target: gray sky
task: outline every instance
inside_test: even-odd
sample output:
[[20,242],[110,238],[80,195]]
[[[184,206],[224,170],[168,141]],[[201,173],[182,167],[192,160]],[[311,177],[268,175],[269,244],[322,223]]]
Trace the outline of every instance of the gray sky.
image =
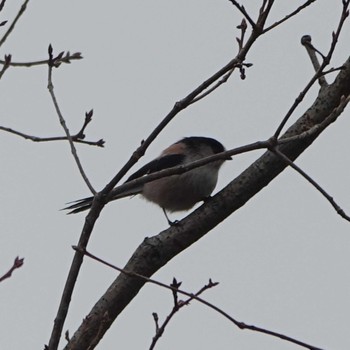
[[[94,118],[86,132],[88,140],[106,139],[106,147],[102,149],[81,145],[76,146],[86,171],[96,189],[101,189],[116,173],[143,139],[149,134],[175,103],[230,60],[237,52],[238,25],[242,17],[228,1],[166,1],[128,2],[48,1],[38,0],[32,2],[11,36],[2,48],[1,56],[11,53],[14,61],[29,61],[46,58],[48,43],[52,44],[56,53],[63,50],[81,51],[85,59],[54,70],[54,86],[61,109],[72,133],[81,127],[85,112],[94,107]],[[321,195],[294,171],[288,169],[237,212],[194,245],[178,256],[153,277],[168,284],[175,275],[186,291],[197,292],[210,278],[221,283],[202,296],[241,321],[282,333],[325,349],[349,349],[350,283],[349,279],[350,247],[349,224],[340,218]],[[67,202],[90,194],[81,178],[66,142],[37,144],[1,132],[1,201],[0,274],[9,268],[15,256],[25,257],[25,266],[0,286],[0,349],[41,349],[48,340],[73,253],[71,245],[76,244],[84,221],[84,215],[68,216],[58,210]],[[341,1],[320,0],[299,15],[260,39],[248,55],[247,62],[254,63],[243,82],[236,73],[230,81],[208,97],[184,111],[169,125],[150,148],[140,165],[155,157],[162,148],[184,136],[199,135],[217,137],[228,149],[269,137],[314,72],[300,41],[301,35],[310,34],[316,47],[323,52],[327,51],[341,12]],[[193,302],[174,317],[156,349],[252,349],[287,350],[300,348],[284,341],[237,328],[212,310]],[[15,68],[7,70],[0,83],[1,125],[39,136],[54,136],[63,134],[47,89],[47,67]],[[121,267],[145,237],[156,234],[167,227],[161,209],[139,198],[121,200],[107,206],[100,217],[88,248],[92,252]],[[346,212],[350,214],[349,165],[349,110],[340,117],[296,162],[326,189]],[[99,349],[148,349],[154,334],[153,311],[163,320],[172,307],[172,295],[166,290],[147,284],[115,323],[99,345]],[[115,272],[93,261],[86,260],[78,281],[65,327],[72,335],[96,301],[114,279]],[[217,190],[225,185],[262,153],[255,152],[237,157],[222,168]],[[331,66],[341,65],[349,55],[350,25],[346,23]],[[269,23],[283,17],[301,3],[277,1]],[[13,18],[22,2],[13,0],[6,5],[0,20]],[[315,98],[318,87],[314,87],[290,121],[295,121]],[[246,1],[249,12],[256,15],[257,9]],[[178,219],[187,214],[181,213],[171,216]]]

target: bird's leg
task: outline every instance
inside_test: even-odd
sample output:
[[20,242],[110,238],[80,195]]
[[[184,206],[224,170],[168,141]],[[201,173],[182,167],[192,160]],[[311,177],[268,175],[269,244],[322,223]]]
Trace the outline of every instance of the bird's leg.
[[202,201],[205,203],[211,199],[213,197],[210,195],[207,196],[202,199]]
[[177,225],[179,221],[178,220],[172,221],[170,220],[167,214],[165,209],[163,207],[162,209],[164,214],[167,220],[169,225],[171,226],[175,226]]

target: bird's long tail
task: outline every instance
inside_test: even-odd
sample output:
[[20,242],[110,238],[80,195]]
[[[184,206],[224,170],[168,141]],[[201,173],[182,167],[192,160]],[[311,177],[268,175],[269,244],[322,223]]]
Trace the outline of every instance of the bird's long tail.
[[[68,210],[70,211],[66,214],[74,214],[90,209],[94,198],[93,196],[85,198],[79,200],[68,203],[67,204],[69,205],[62,209],[63,210]],[[142,188],[143,187],[137,187],[139,188],[130,189],[116,195],[113,195],[113,190],[111,194],[111,198],[109,201],[117,200],[118,199],[135,195],[140,193]]]
[[66,214],[74,214],[90,209],[94,197],[89,197],[72,202],[68,203],[68,204],[72,203],[74,204],[69,205],[61,210],[71,210]]

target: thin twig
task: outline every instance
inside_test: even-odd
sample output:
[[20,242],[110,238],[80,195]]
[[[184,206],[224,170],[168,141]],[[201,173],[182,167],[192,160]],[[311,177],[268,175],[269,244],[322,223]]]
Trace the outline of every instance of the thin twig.
[[284,17],[284,18],[280,20],[275,22],[275,23],[268,27],[263,30],[263,33],[265,33],[269,31],[279,25],[288,20],[310,5],[317,0],[309,0],[304,3],[304,4],[300,6],[295,10],[289,14]]
[[24,263],[24,258],[20,258],[17,256],[14,261],[13,265],[12,266],[7,273],[0,277],[0,282],[4,281],[5,279],[10,278],[14,270],[15,270],[21,267]]
[[221,85],[227,82],[230,77],[234,71],[235,68],[232,68],[229,72],[218,81],[210,88],[192,100],[190,103],[191,104],[195,103],[202,99],[211,93],[215,90]]
[[5,72],[9,67],[11,62],[11,55],[5,55],[5,59],[4,63],[5,62],[0,72],[0,81],[2,77]]
[[[316,55],[316,51],[317,52],[323,57],[324,60],[324,56],[311,44],[311,36],[309,35],[304,35],[301,40],[301,43],[305,48],[308,54],[315,71],[317,73],[320,69],[320,65],[321,66]],[[321,87],[325,86],[329,85],[328,84],[325,78],[324,74],[321,74],[318,79]]]
[[281,138],[277,140],[277,145],[281,145],[295,141],[309,138],[313,136],[322,132],[328,126],[332,123],[335,122],[344,110],[347,105],[350,101],[350,96],[342,96],[339,103],[338,107],[333,110],[328,117],[324,119],[321,123],[314,125],[314,126],[298,135],[292,136],[285,138]]
[[[64,63],[70,64],[72,60],[79,60],[83,58],[81,53],[79,52],[78,52],[71,54],[68,50],[65,55],[60,58],[55,58],[55,64]],[[12,67],[25,67],[27,68],[35,66],[44,65],[48,65],[50,60],[46,59],[44,60],[35,61],[29,62],[11,62],[10,65]],[[3,60],[0,60],[0,64],[4,64],[7,62]]]
[[0,4],[0,13],[2,11],[6,2],[6,0],[2,0]]
[[275,0],[263,0],[263,3],[259,10],[259,17],[257,21],[256,26],[254,29],[255,31],[259,32],[260,36],[263,32],[263,28],[264,29],[267,18],[271,10]]
[[16,16],[6,32],[5,32],[4,36],[0,39],[0,47],[1,47],[13,30],[17,22],[25,11],[29,2],[29,0],[25,0]]
[[238,46],[239,51],[241,50],[244,45],[244,39],[247,28],[247,23],[245,19],[243,18],[240,25],[237,26],[237,29],[240,29],[241,33],[241,34],[240,38],[236,37],[237,42],[239,47]]
[[[183,307],[187,305],[193,300],[194,300],[194,296],[198,296],[208,289],[218,285],[218,282],[213,282],[209,278],[209,283],[201,288],[201,289],[192,296],[187,299],[183,301],[177,301],[174,305],[171,311],[164,321],[162,325],[160,326],[159,326],[157,313],[153,313],[153,317],[155,322],[156,328],[156,333],[154,337],[152,338],[152,342],[149,349],[153,350],[157,342],[164,333],[166,327],[177,312]],[[177,286],[177,291],[173,290],[173,293],[177,295],[178,288]],[[173,284],[170,286],[174,287]]]
[[323,70],[322,75],[324,75],[324,76],[334,72],[339,71],[345,68],[342,66],[339,67],[335,67],[328,69],[330,70],[324,71]]
[[350,222],[350,218],[344,211],[324,189],[314,180],[299,167],[291,160],[285,155],[276,148],[275,148],[271,150],[273,152],[286,162],[286,164],[287,164],[295,170],[301,175],[320,192],[330,203],[339,215],[346,220]]
[[254,64],[248,63],[241,63],[243,64],[238,64],[233,68],[225,75],[210,88],[192,100],[189,104],[190,105],[197,102],[205,97],[211,93],[223,84],[226,83],[231,76],[234,71],[235,68],[239,68],[239,69],[241,73],[241,80],[245,79],[245,71],[244,67],[250,67]]
[[49,48],[49,52],[50,62],[48,66],[48,89],[52,99],[57,114],[60,122],[65,132],[70,145],[71,151],[80,172],[86,184],[92,193],[95,195],[96,193],[87,176],[86,175],[79,158],[73,141],[68,128],[59,107],[54,91],[54,87],[52,79],[52,70],[55,63],[53,59],[52,52],[52,47],[50,44]]
[[237,1],[233,0],[229,0],[243,15],[245,17],[252,27],[254,29],[256,28],[256,24],[249,15],[242,4],[241,6]]
[[[41,142],[62,141],[66,141],[69,139],[65,136],[49,137],[41,137],[25,134],[7,127],[0,126],[0,130],[2,130],[32,141],[35,142]],[[77,137],[78,134],[72,136],[72,141],[76,143],[80,143],[93,146],[104,147],[105,141],[101,139],[97,141],[89,141],[83,140]]]
[[332,37],[331,46],[329,51],[325,58],[324,57],[325,66],[328,65],[331,59],[335,49],[337,43],[344,24],[349,15],[349,10],[350,0],[342,0],[343,7],[339,23],[337,28],[335,32],[332,32]]
[[[332,123],[336,121],[343,111],[350,100],[350,96],[342,96],[338,107],[333,110],[330,114],[322,123],[318,124],[306,131],[298,135],[286,138],[279,139],[276,144],[280,145],[286,143],[309,138],[316,134],[320,133],[328,126]],[[318,190],[331,204],[338,214],[346,220],[350,222],[350,218],[344,211],[324,189],[292,161],[277,148],[273,147],[271,150],[285,161],[289,165],[300,174]]]
[[175,288],[163,283],[145,276],[132,272],[124,270],[94,255],[89,252],[85,249],[82,249],[76,246],[71,247],[77,251],[84,255],[124,274],[131,277],[136,277],[142,279],[142,280],[176,292],[187,296],[193,300],[195,300],[207,306],[220,314],[229,320],[239,328],[242,329],[246,329],[269,335],[282,339],[308,349],[311,350],[322,350],[319,348],[293,338],[277,332],[272,331],[259,327],[252,325],[248,325],[243,322],[237,320],[221,309],[213,304],[203,299],[196,295],[177,288]]

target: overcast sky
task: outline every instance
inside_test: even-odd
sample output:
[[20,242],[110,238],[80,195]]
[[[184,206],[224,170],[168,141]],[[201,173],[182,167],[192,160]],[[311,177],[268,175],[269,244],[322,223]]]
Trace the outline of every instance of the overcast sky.
[[[53,80],[59,104],[72,134],[80,130],[86,110],[94,109],[94,118],[86,132],[88,140],[106,139],[105,149],[81,145],[77,147],[82,163],[94,187],[99,190],[112,178],[140,143],[170,110],[174,104],[229,61],[237,52],[238,25],[243,17],[228,1],[193,0],[163,1],[53,1],[33,0],[10,37],[2,47],[1,56],[11,53],[14,62],[47,59],[47,47],[51,43],[56,53],[65,50],[82,52],[84,59],[54,70]],[[288,169],[242,208],[198,242],[175,258],[153,277],[165,283],[171,283],[173,276],[183,283],[181,288],[194,293],[211,279],[221,283],[202,296],[240,321],[273,330],[328,350],[349,349],[350,278],[350,225],[339,217],[322,196],[294,171]],[[74,253],[70,246],[77,243],[85,215],[67,216],[59,210],[67,202],[90,194],[79,173],[66,142],[36,144],[1,131],[1,192],[0,275],[9,268],[15,256],[25,257],[25,265],[0,286],[0,349],[41,349],[48,341],[69,267]],[[300,41],[301,35],[310,34],[316,47],[326,53],[341,13],[341,1],[319,0],[299,15],[259,39],[247,57],[247,62],[254,63],[243,82],[237,74],[212,94],[179,114],[151,146],[140,165],[157,156],[164,147],[185,136],[196,135],[215,137],[229,149],[269,137],[313,74],[312,66]],[[284,341],[249,331],[241,331],[218,314],[202,305],[193,302],[174,317],[157,345],[157,349],[252,349],[287,350],[300,348]],[[0,81],[0,124],[35,136],[57,136],[63,133],[47,89],[47,66],[32,68],[10,68]],[[114,202],[106,207],[98,220],[88,250],[122,268],[144,237],[154,235],[167,227],[162,211],[156,206],[137,197]],[[348,109],[296,162],[326,189],[346,212],[350,214],[349,113]],[[109,330],[97,349],[148,349],[155,330],[151,312],[157,312],[161,322],[172,308],[171,292],[152,285],[146,285]],[[64,329],[73,334],[87,313],[116,276],[114,271],[87,259],[80,274]],[[222,168],[217,190],[226,185],[262,153],[258,151],[236,157]],[[346,23],[331,66],[340,66],[349,56],[350,24]],[[285,16],[303,1],[276,1],[269,24]],[[12,19],[21,5],[20,0],[7,1],[0,20]],[[318,90],[315,86],[289,122],[294,122],[314,100]],[[246,0],[248,10],[255,19],[258,8]],[[181,219],[186,213],[172,214],[172,219]],[[7,29],[0,27],[0,35]]]

